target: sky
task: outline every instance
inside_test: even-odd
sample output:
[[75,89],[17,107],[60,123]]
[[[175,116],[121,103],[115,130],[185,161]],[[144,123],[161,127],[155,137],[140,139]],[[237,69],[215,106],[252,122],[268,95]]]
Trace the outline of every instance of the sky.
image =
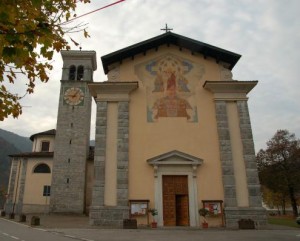
[[[266,148],[266,142],[271,139],[278,129],[286,129],[300,138],[300,46],[300,0],[184,0],[165,0],[161,1],[147,0],[126,0],[115,5],[77,19],[73,22],[87,24],[90,38],[84,38],[82,33],[77,33],[66,36],[67,40],[71,37],[81,44],[82,50],[95,50],[97,54],[97,60],[98,68],[94,74],[94,81],[98,82],[107,80],[102,67],[101,56],[165,33],[161,30],[167,23],[174,33],[181,35],[240,54],[241,58],[232,71],[234,80],[259,80],[258,85],[248,94],[249,98],[248,102],[256,151]],[[0,128],[24,136],[56,128],[56,123],[62,66],[61,54],[55,53],[52,63],[54,68],[49,74],[50,78],[48,83],[37,82],[34,94],[27,95],[22,99],[23,113],[18,119],[9,118],[0,123]],[[118,0],[91,0],[91,4],[81,4],[76,12],[78,16],[103,7]],[[23,95],[26,88],[24,80],[19,80],[11,89]],[[95,127],[95,104],[93,104],[91,139],[94,139]],[[79,48],[71,44],[73,50],[78,50]]]

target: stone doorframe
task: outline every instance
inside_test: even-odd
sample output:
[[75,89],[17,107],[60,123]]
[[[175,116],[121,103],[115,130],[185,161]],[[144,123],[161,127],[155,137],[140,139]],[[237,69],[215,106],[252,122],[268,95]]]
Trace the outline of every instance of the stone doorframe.
[[188,176],[188,184],[189,206],[189,222],[191,227],[199,226],[199,222],[197,192],[197,170],[198,166],[202,164],[203,160],[199,158],[190,155],[176,150],[157,156],[147,160],[148,164],[153,166],[154,170],[155,199],[155,207],[158,211],[158,215],[157,220],[159,226],[163,226],[163,204],[162,175],[184,175]]

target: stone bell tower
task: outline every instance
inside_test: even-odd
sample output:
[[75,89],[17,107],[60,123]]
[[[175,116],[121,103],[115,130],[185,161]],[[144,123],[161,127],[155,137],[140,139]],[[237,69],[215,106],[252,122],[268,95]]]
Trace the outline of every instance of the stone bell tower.
[[53,163],[50,206],[50,212],[84,213],[85,209],[85,194],[86,162],[89,151],[91,112],[91,103],[92,99],[87,84],[93,82],[93,73],[97,67],[95,51],[62,51],[63,66],[59,101],[57,123]]

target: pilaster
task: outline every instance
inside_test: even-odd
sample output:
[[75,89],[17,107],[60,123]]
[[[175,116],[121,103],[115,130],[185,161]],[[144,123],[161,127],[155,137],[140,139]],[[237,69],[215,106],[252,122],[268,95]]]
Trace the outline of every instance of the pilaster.
[[25,158],[21,161],[20,165],[21,165],[20,175],[19,188],[18,195],[18,199],[15,211],[15,213],[20,214],[22,213],[24,195],[25,185],[26,178],[27,166],[27,159]]
[[105,174],[106,151],[106,142],[107,120],[107,102],[97,102],[97,106],[96,129],[95,143],[94,164],[94,182],[92,198],[92,206],[104,206],[104,196]]
[[128,136],[129,138],[129,101],[121,101],[118,105],[118,135],[117,140],[118,144],[117,149],[117,202],[118,206],[128,206],[128,157],[129,153],[128,152],[129,142]]
[[224,195],[224,205],[227,207],[237,207],[236,192],[236,186],[234,173],[234,169],[232,159],[232,154],[230,136],[228,121],[227,112],[226,101],[215,101],[216,117],[219,140],[220,158],[221,162],[223,179]]
[[15,212],[14,208],[14,204],[16,201],[17,194],[16,191],[16,187],[18,180],[17,176],[19,175],[19,168],[20,162],[17,158],[13,158],[12,161],[10,173],[10,177],[8,189],[8,194],[4,210],[5,208],[6,213],[10,213]]
[[250,207],[261,207],[262,200],[261,199],[261,195],[260,186],[257,169],[254,145],[251,125],[247,101],[237,101],[237,105],[240,122],[240,126],[241,138],[243,146],[243,155],[245,163],[246,171],[247,182],[249,195],[249,201]]
[[[90,209],[90,224],[111,227],[122,227],[123,220],[129,218],[128,195],[128,175],[129,127],[129,93],[138,87],[136,82],[112,82],[108,83],[94,83],[89,85],[90,90],[96,101],[97,105],[96,137],[95,148],[95,183],[93,189],[93,196],[92,205]],[[107,162],[115,160],[108,160],[108,155],[113,159],[116,157],[116,170],[112,171],[117,173],[110,178],[116,178],[116,182],[112,181],[110,184],[116,183],[116,186],[111,185],[108,193],[104,190],[109,187],[105,181],[105,177],[110,174],[106,165]],[[114,112],[109,114],[109,118],[117,118],[112,120],[117,123],[117,132],[115,137],[115,132],[108,129],[109,123],[107,122],[109,106],[114,106],[117,102],[117,112],[115,117]],[[116,193],[116,205],[110,205],[106,205],[105,199],[112,204]],[[108,141],[114,145],[115,142],[116,147],[108,148]],[[106,197],[105,195],[111,195],[111,198]],[[117,153],[109,153],[114,151]]]
[[[257,228],[266,225],[266,212],[262,205],[260,193],[260,187],[255,158],[255,154],[250,119],[247,102],[247,94],[257,83],[257,81],[207,81],[203,87],[212,92],[215,103],[216,116],[219,139],[220,158],[222,167],[224,194],[224,206],[226,227],[233,228],[237,228],[239,219],[253,219]],[[242,161],[244,166],[246,178],[244,177],[246,181],[245,187],[248,193],[249,201],[247,206],[239,206],[237,201],[236,188],[236,175],[233,160],[233,153],[232,148],[237,148],[239,144],[233,147],[231,138],[234,128],[231,122],[231,129],[229,125],[229,121],[237,120],[239,132],[234,132],[236,142],[239,135],[242,151],[241,158],[234,161]],[[235,117],[228,117],[228,102],[235,103],[237,112]]]

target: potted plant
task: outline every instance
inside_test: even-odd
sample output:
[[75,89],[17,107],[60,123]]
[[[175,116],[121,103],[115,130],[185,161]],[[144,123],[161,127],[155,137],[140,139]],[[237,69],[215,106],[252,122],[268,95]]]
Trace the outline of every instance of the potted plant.
[[208,221],[207,223],[206,217],[209,213],[209,209],[208,211],[206,208],[202,208],[198,210],[199,214],[199,215],[203,217],[202,227],[204,228],[208,228]]
[[152,220],[153,220],[151,224],[152,229],[153,228],[157,228],[157,223],[155,219],[155,216],[159,215],[158,214],[158,213],[157,209],[156,209],[152,208],[154,209],[149,209],[148,211],[152,216]]

